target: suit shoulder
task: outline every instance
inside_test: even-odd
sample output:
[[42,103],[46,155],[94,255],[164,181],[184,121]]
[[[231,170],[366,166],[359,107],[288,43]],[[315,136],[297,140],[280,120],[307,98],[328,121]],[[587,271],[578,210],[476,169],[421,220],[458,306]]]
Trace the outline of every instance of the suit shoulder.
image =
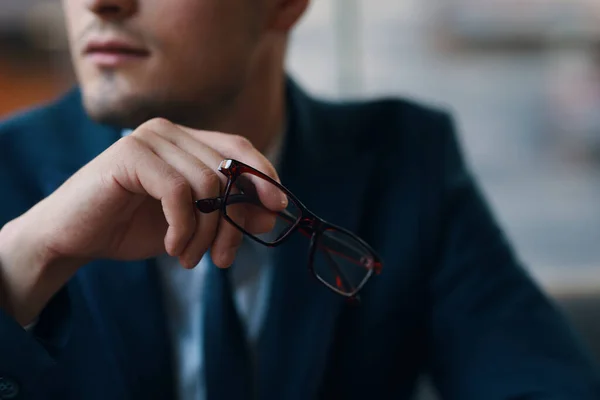
[[0,198],[0,226],[26,211],[45,195],[44,178],[57,164],[56,160],[63,161],[56,149],[65,141],[63,132],[73,131],[74,123],[73,110],[77,109],[70,104],[78,104],[74,93],[70,92],[53,102],[28,109],[14,114],[0,122],[0,192],[11,194]]
[[340,102],[336,104],[343,111],[366,117],[382,119],[382,120],[399,124],[414,124],[425,123],[433,119],[440,118],[448,115],[450,113],[441,107],[407,98],[399,97],[382,97],[367,100]]
[[42,165],[55,155],[61,147],[73,142],[73,138],[82,118],[82,108],[78,92],[74,90],[69,92],[52,102],[34,107],[14,114],[0,123],[0,164],[9,166],[13,169],[17,169],[17,165],[25,166]]
[[336,126],[331,126],[331,131],[336,131],[347,139],[350,136],[360,146],[385,148],[386,151],[395,153],[401,149],[411,149],[443,146],[449,140],[455,140],[454,120],[450,111],[442,107],[419,102],[404,98],[388,97],[363,101],[351,101],[339,102],[321,101],[321,110],[330,116],[329,120],[334,122]]
[[23,110],[13,113],[3,120],[0,121],[0,140],[13,140],[15,135],[28,137],[33,134],[39,134],[50,129],[62,120],[63,121],[67,118],[68,110],[70,104],[75,102],[78,97],[78,93],[72,91],[51,102],[45,103]]

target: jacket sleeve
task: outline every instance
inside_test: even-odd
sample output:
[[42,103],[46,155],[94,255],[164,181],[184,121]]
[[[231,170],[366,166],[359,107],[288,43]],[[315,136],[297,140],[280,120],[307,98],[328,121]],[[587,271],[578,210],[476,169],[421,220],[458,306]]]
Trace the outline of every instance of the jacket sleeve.
[[62,347],[66,344],[69,335],[68,300],[67,290],[61,290],[46,308],[35,327],[28,331],[21,326],[10,316],[0,309],[0,398],[31,399],[40,399],[51,398],[53,392],[60,389],[56,378],[60,372],[60,367],[57,359]]
[[442,182],[438,206],[438,252],[433,256],[430,283],[431,313],[429,329],[431,356],[430,368],[434,382],[444,399],[472,400],[476,399],[497,400],[520,399],[537,400],[600,399],[600,381],[593,363],[564,318],[520,265],[463,160],[451,120],[443,115],[434,130],[439,153],[434,156],[441,167],[438,177]]
[[[65,287],[52,299],[40,316],[35,326],[28,331],[21,326],[7,313],[0,309],[0,398],[29,399],[51,398],[57,383],[56,374],[59,370],[58,359],[61,349],[67,342],[70,330],[69,325],[70,306],[68,292]],[[35,186],[35,180],[23,163],[20,154],[21,143],[16,140],[19,132],[10,129],[4,122],[0,127],[0,228],[9,221],[19,216],[36,203],[40,198],[40,192]]]

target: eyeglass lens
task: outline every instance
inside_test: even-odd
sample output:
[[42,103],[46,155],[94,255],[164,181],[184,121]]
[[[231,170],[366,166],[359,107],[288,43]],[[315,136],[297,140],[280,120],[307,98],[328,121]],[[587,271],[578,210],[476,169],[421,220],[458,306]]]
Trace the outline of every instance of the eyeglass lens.
[[[302,216],[302,211],[289,195],[286,209],[279,212],[273,212],[263,205],[256,190],[256,185],[271,185],[274,193],[286,193],[268,181],[252,174],[244,173],[237,177],[225,199],[225,213],[233,223],[255,237],[268,244],[273,244],[289,233]],[[312,267],[315,274],[323,283],[341,294],[352,295],[357,292],[373,272],[375,261],[371,252],[359,241],[350,235],[337,229],[327,229],[318,236],[315,250],[312,256]]]
[[314,272],[320,280],[331,288],[340,293],[347,295],[353,295],[359,290],[374,271],[375,261],[371,252],[360,242],[345,232],[335,229],[327,229],[318,238],[312,261],[312,264]]
[[266,243],[272,245],[288,233],[302,216],[301,210],[289,196],[286,209],[278,212],[273,212],[263,205],[257,193],[256,184],[260,178],[260,185],[272,185],[268,193],[286,193],[271,183],[257,176],[247,173],[242,173],[235,181],[231,190],[225,200],[225,213],[232,221],[236,225]]

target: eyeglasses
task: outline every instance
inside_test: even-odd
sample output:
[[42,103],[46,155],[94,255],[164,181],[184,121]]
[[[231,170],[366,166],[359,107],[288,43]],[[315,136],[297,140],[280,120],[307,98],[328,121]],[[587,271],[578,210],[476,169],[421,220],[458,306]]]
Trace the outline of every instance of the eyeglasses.
[[[217,169],[228,178],[224,194],[220,197],[198,200],[194,203],[201,213],[209,213],[220,210],[224,219],[252,239],[266,246],[275,247],[283,243],[296,229],[310,239],[308,268],[317,279],[334,292],[346,297],[356,299],[359,292],[374,273],[379,274],[382,268],[381,259],[367,243],[357,236],[345,229],[325,221],[308,210],[289,190],[263,173],[241,162],[231,159],[225,159]],[[278,201],[258,193],[276,193],[288,200],[285,209],[273,211]]]

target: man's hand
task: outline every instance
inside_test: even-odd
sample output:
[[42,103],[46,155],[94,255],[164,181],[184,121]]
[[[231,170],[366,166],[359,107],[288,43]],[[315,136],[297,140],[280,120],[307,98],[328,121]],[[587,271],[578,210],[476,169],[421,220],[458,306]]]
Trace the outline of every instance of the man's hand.
[[[163,119],[154,119],[140,126],[129,136],[121,139],[71,177],[58,189],[19,218],[6,225],[0,233],[0,271],[2,275],[2,305],[22,323],[29,322],[80,266],[92,259],[101,258],[128,260],[149,258],[164,253],[178,257],[184,267],[193,268],[209,248],[215,265],[226,267],[232,263],[243,235],[230,224],[221,221],[219,213],[204,214],[195,212],[193,200],[219,196],[227,179],[216,170],[223,158],[234,158],[251,165],[278,180],[274,167],[245,138],[227,134],[195,130],[175,125]],[[266,206],[276,211],[285,207],[285,198],[271,186],[256,184],[261,199],[272,199]]]

